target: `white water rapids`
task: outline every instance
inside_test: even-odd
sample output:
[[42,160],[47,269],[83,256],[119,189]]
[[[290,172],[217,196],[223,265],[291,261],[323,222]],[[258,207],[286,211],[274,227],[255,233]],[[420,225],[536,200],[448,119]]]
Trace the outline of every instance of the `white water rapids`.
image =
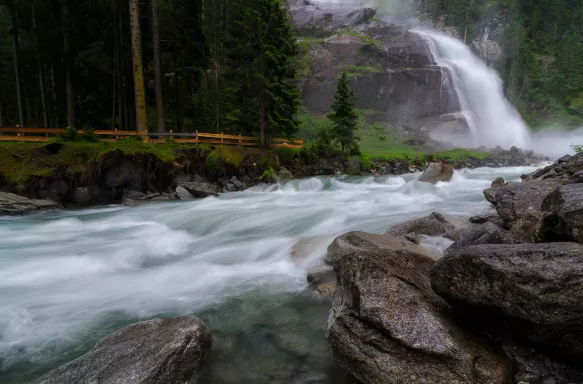
[[[329,304],[304,291],[306,268],[321,261],[327,246],[335,236],[351,230],[381,233],[391,225],[435,211],[466,217],[489,210],[481,192],[497,176],[513,179],[535,168],[482,169],[457,172],[452,182],[433,185],[416,181],[418,174],[401,177],[317,178],[290,181],[283,186],[255,189],[192,202],[151,205],[137,208],[109,207],[80,211],[67,211],[12,218],[0,217],[0,383],[27,383],[45,372],[86,352],[100,339],[124,325],[156,316],[198,315],[210,326],[214,339],[213,354],[200,383],[339,383],[338,372],[324,338],[324,328]],[[303,238],[302,249],[308,249],[309,257],[292,257],[292,247]]]

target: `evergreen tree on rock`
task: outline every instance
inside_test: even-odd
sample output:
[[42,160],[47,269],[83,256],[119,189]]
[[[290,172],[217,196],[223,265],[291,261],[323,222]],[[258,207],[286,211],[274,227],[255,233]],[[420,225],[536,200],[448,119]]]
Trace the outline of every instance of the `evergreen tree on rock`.
[[359,155],[358,139],[355,135],[357,128],[358,120],[358,116],[355,110],[356,104],[356,98],[354,92],[351,88],[349,82],[346,72],[343,72],[339,78],[337,85],[334,103],[332,105],[332,112],[327,116],[333,123],[331,134],[333,139],[340,143],[343,152],[348,149],[350,155]]
[[289,136],[297,131],[297,122],[293,119],[300,106],[299,89],[296,83],[298,48],[287,9],[281,0],[234,0],[231,4],[231,19],[227,41],[227,66],[225,76],[227,86],[225,90],[229,104],[227,118],[233,127],[241,133],[254,135],[259,133],[264,148],[268,136]]

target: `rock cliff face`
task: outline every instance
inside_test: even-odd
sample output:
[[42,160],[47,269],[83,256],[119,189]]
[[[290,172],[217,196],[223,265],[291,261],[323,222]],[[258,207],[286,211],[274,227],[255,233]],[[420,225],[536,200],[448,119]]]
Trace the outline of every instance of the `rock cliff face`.
[[[304,105],[309,112],[319,114],[327,112],[333,100],[337,76],[345,69],[351,77],[351,85],[358,98],[358,107],[379,112],[377,116],[379,120],[419,129],[431,121],[439,120],[441,116],[450,116],[460,109],[457,97],[449,85],[449,73],[436,65],[426,42],[417,34],[409,32],[402,26],[383,22],[375,18],[375,11],[369,8],[305,0],[290,1],[290,7],[302,46],[306,47],[305,60],[307,66],[302,72],[300,84]],[[443,121],[456,121],[444,117]]]

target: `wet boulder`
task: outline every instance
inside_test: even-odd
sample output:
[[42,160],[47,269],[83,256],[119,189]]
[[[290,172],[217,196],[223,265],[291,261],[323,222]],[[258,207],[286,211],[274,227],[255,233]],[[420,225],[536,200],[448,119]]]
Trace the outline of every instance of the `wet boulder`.
[[511,340],[502,340],[501,346],[505,356],[511,363],[514,368],[514,374],[515,382],[519,383],[534,384],[566,384],[583,383],[583,371],[582,367],[576,368],[562,361],[550,357],[541,351],[525,345],[516,343]]
[[479,226],[471,229],[466,232],[445,251],[445,255],[468,246],[484,244],[519,244],[523,242],[509,232],[497,226],[491,222],[487,222]]
[[468,227],[467,225],[457,219],[445,216],[435,212],[427,216],[417,219],[410,220],[406,222],[390,227],[385,233],[386,235],[401,236],[414,233],[419,235],[434,236],[442,236],[455,231],[460,228]]
[[453,176],[454,172],[453,167],[443,163],[430,163],[422,175],[420,176],[419,181],[428,182],[434,184],[436,184],[441,181],[444,182],[450,181]]
[[[411,251],[405,252],[399,247],[372,250],[357,250],[334,261],[334,268],[338,281],[332,309],[329,315],[326,336],[335,357],[345,369],[362,383],[415,383],[428,382],[440,384],[463,383],[507,383],[510,373],[503,359],[490,349],[485,342],[470,332],[460,328],[450,317],[448,304],[431,290],[428,274],[435,264],[434,260],[421,253]],[[398,244],[398,240],[393,238],[392,243]]]
[[382,250],[384,249],[399,250],[405,254],[412,252],[418,254],[422,254],[431,259],[437,259],[440,255],[432,253],[420,245],[405,239],[405,237],[386,235],[379,235],[356,231],[341,235],[332,242],[328,248],[326,256],[326,263],[333,264],[346,255],[357,251],[370,250]]
[[309,289],[318,292],[322,296],[327,297],[331,297],[334,295],[336,288],[336,277],[334,272],[331,266],[327,265],[313,268],[309,270],[307,276],[307,280],[309,285]]
[[583,245],[576,243],[548,243],[544,244],[479,245],[466,247],[449,254],[439,261],[431,273],[431,284],[434,290],[450,304],[457,313],[470,317],[473,322],[497,334],[509,334],[525,341],[543,346],[544,350],[561,356],[566,359],[580,362],[583,357],[583,253]]
[[293,179],[293,174],[286,168],[282,166],[279,170],[278,175],[281,181],[282,180],[286,180]]
[[502,219],[499,215],[495,214],[493,215],[484,215],[474,216],[469,219],[470,223],[475,224],[485,224],[486,222],[490,222],[501,228],[505,225]]
[[546,209],[543,208],[543,201],[558,188],[559,184],[553,180],[533,180],[533,181],[518,183],[512,183],[497,189],[495,197],[495,206],[498,213],[504,221],[506,227],[511,229],[513,233],[527,241],[532,242],[539,242],[545,240],[545,234],[548,224],[546,220],[547,214]]
[[178,186],[177,188],[176,186],[176,193],[178,197],[179,200],[186,200],[186,201],[190,200],[194,200],[194,196],[187,190],[183,187],[182,186]]
[[211,196],[218,196],[218,190],[217,186],[211,183],[202,181],[198,182],[195,181],[191,182],[187,182],[179,184],[179,186],[184,188],[196,198],[205,198]]
[[0,215],[20,215],[40,211],[61,209],[61,206],[57,203],[50,200],[28,199],[28,198],[15,194],[4,192],[0,192]]
[[555,236],[566,238],[570,238],[580,243],[583,243],[583,184],[570,184],[559,187],[544,200],[543,205],[543,209],[548,213],[544,229],[549,233],[546,238],[551,238]]
[[211,347],[211,337],[208,329],[202,321],[195,317],[183,317],[171,319],[156,319],[128,326],[100,341],[90,352],[71,362],[52,371],[38,381],[38,384],[88,383],[115,384],[127,383],[142,384],[162,383],[169,384],[180,384],[194,382]]

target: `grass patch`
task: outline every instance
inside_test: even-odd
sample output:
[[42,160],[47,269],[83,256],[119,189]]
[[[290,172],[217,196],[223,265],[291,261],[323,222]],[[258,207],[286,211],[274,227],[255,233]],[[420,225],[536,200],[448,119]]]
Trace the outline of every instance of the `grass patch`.
[[459,148],[455,149],[447,150],[429,154],[434,160],[449,161],[457,161],[467,159],[479,159],[483,160],[492,156],[492,154],[488,152],[483,152],[471,151],[467,149]]
[[338,33],[338,36],[347,35],[349,35],[359,39],[363,41],[365,44],[374,49],[382,49],[382,43],[379,41],[371,37],[366,35],[360,34],[354,31],[350,27]]
[[372,67],[373,66],[362,66],[348,65],[344,67],[344,68],[349,78],[358,77],[371,76],[376,74],[380,74],[385,73],[383,69],[380,65]]

